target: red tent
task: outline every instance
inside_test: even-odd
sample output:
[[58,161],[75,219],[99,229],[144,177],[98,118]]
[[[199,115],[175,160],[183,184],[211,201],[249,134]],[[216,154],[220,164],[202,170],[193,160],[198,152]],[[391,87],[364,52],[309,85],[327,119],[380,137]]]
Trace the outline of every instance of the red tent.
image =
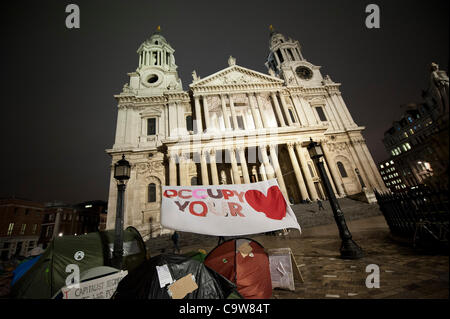
[[272,295],[272,288],[268,255],[264,252],[264,247],[254,240],[245,238],[239,238],[226,241],[211,251],[205,259],[204,264],[236,284],[238,292],[245,298],[252,299],[269,299]]

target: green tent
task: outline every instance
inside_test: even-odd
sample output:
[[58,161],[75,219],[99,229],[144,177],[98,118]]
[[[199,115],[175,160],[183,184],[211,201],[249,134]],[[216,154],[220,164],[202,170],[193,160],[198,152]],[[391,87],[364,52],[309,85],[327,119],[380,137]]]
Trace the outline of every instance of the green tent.
[[[16,299],[51,299],[62,287],[66,286],[66,279],[70,272],[66,272],[66,267],[70,264],[77,264],[80,270],[80,275],[84,272],[92,268],[102,266],[110,266],[111,264],[114,239],[114,230],[96,232],[78,236],[65,236],[55,238],[47,248],[36,264],[29,270],[12,286],[10,297]],[[131,271],[146,260],[146,248],[141,236],[135,228],[130,226],[124,232],[124,256],[122,269]]]

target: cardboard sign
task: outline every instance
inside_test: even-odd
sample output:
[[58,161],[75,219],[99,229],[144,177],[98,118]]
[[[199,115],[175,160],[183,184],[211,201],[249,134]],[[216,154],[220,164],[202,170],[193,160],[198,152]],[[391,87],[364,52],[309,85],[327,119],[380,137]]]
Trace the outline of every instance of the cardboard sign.
[[198,288],[198,286],[195,281],[195,278],[191,273],[177,280],[167,288],[170,296],[174,299],[182,299],[188,294],[194,291]]
[[249,241],[247,241],[243,243],[238,247],[238,250],[244,258],[245,257],[252,253],[253,248],[249,245]]
[[272,288],[276,288],[287,289],[294,291],[295,289],[295,284],[294,279],[301,280],[299,281],[304,282],[300,271],[297,265],[294,257],[290,248],[280,248],[276,249],[269,249],[268,252],[269,257],[270,271],[272,283]]
[[78,286],[74,285],[63,287],[61,290],[63,295],[63,299],[110,299],[116,290],[119,283],[128,273],[128,271],[121,271],[114,274],[95,279],[80,283]]
[[161,223],[163,227],[175,230],[183,231],[216,236],[236,236],[259,233],[288,228],[295,228],[301,231],[295,215],[280,190],[276,178],[266,181],[248,184],[224,185],[182,186],[162,186],[163,194],[161,208]]

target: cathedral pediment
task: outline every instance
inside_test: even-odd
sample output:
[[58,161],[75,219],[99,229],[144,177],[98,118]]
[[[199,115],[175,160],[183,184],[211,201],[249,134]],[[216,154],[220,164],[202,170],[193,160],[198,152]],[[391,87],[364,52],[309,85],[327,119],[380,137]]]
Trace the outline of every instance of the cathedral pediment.
[[202,79],[196,79],[190,86],[193,90],[205,88],[221,88],[241,86],[261,86],[265,87],[272,86],[278,87],[284,84],[284,81],[276,77],[264,74],[259,72],[235,65],[229,67],[213,74]]

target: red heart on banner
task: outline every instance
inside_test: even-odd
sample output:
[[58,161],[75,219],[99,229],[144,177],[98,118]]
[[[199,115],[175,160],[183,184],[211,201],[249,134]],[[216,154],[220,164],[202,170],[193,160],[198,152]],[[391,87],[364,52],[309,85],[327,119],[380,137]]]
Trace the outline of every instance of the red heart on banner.
[[267,217],[273,219],[280,220],[286,216],[286,202],[278,186],[271,186],[268,190],[266,197],[261,191],[255,190],[248,190],[245,194],[245,198],[248,204],[255,210],[259,212],[263,212]]

